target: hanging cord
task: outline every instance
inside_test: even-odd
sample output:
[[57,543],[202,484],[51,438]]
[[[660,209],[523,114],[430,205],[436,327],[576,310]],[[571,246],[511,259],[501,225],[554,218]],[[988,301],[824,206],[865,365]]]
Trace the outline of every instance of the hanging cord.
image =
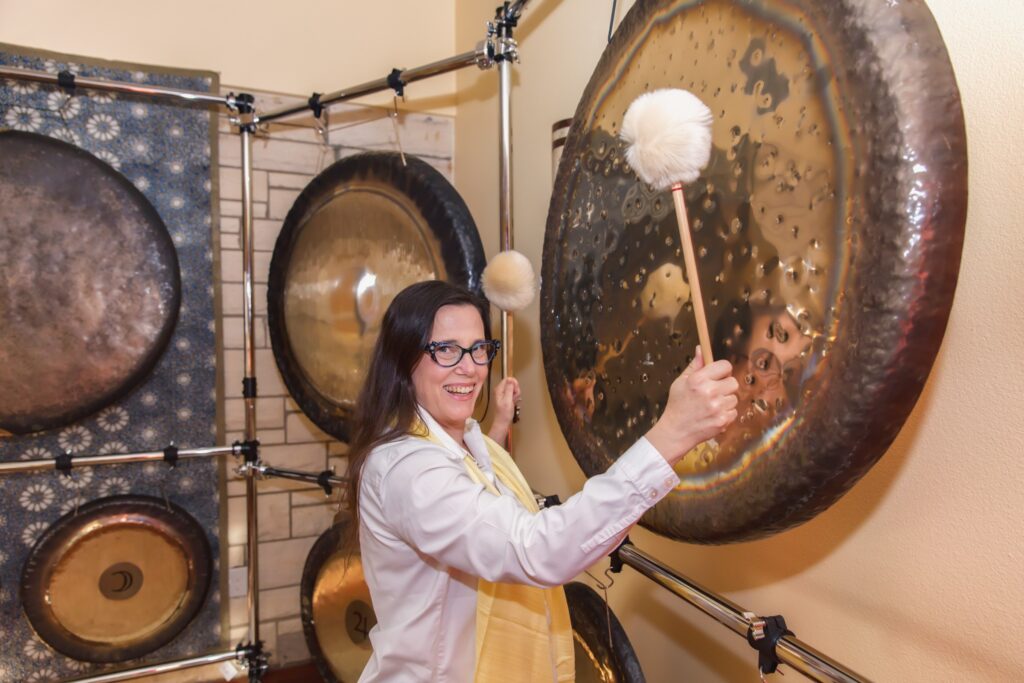
[[610,566],[605,570],[604,575],[607,580],[607,584],[599,580],[588,570],[585,572],[602,592],[602,597],[604,602],[606,615],[607,641],[609,652],[613,651],[613,647],[611,617],[611,613],[608,598],[608,591],[614,584],[614,579],[611,575],[613,569]]
[[612,0],[611,12],[610,17],[608,32],[608,42],[610,42],[612,38],[615,21],[616,14],[617,0]]
[[330,156],[333,162],[334,151],[330,144],[330,133],[329,110],[320,106],[315,112],[315,131],[321,142],[321,147],[318,158],[316,168],[317,175],[323,170],[326,159]]
[[406,158],[402,147],[398,122],[399,113],[398,106],[398,93],[393,98],[393,111],[388,114],[392,122],[394,130],[396,144],[403,166],[407,166]]

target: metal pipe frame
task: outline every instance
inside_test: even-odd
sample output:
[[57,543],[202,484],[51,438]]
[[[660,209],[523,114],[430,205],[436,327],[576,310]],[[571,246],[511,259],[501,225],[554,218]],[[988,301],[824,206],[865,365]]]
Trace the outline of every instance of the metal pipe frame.
[[233,650],[228,652],[223,652],[158,664],[144,666],[86,678],[76,679],[74,683],[111,683],[133,679],[145,676],[155,675],[178,671],[232,660],[238,660],[242,654],[237,651]]
[[[167,455],[162,451],[75,457],[71,459],[69,464],[71,469],[77,468],[161,460],[165,460]],[[56,469],[58,460],[54,459],[39,459],[41,460],[20,461],[0,463],[0,476],[18,473],[52,470]],[[188,449],[182,449],[177,452],[177,459],[189,459],[230,455],[238,455],[237,449],[231,446]]]
[[[730,601],[707,590],[688,579],[674,572],[630,543],[626,543],[618,549],[619,558],[626,564],[675,594],[731,630],[745,638],[752,623],[749,613]],[[868,679],[856,673],[792,636],[782,636],[775,647],[778,659],[814,681],[850,683],[867,683]]]
[[[119,92],[164,99],[169,99],[198,104],[220,105],[233,109],[237,106],[234,95],[217,96],[202,92],[93,78],[80,77],[75,75],[72,88],[81,88]],[[64,88],[57,74],[0,66],[0,77],[37,82]]]
[[[266,122],[305,111],[308,106],[282,108],[257,117],[250,101],[238,96],[217,97],[205,93],[77,77],[74,86],[226,107],[241,114],[238,123],[242,153],[242,226],[245,376],[242,383],[245,400],[245,436],[247,444],[258,447],[256,440],[253,250],[252,137],[257,122]],[[110,683],[236,659],[247,665],[250,681],[261,681],[266,660],[259,639],[257,476],[263,475],[318,483],[320,475],[264,466],[260,463],[257,448],[252,448],[242,469],[246,477],[247,545],[247,595],[249,644],[236,650],[131,669],[93,677],[75,679],[75,683]],[[499,88],[500,238],[502,251],[513,248],[512,193],[511,64],[517,57],[517,48],[510,31],[528,0],[520,0],[508,8],[497,49],[488,38],[474,51],[398,73],[405,84],[475,64],[483,69],[490,68],[494,56],[499,63]],[[752,622],[740,607],[694,584],[629,543],[617,551],[622,561],[744,637]],[[867,680],[792,636],[784,636],[777,644],[778,659],[813,680],[859,683]],[[393,87],[386,77],[319,98],[321,106],[351,99]],[[90,466],[165,459],[163,451],[91,457],[76,466]],[[0,66],[0,77],[40,82],[62,87],[56,75]],[[502,311],[502,376],[512,371],[512,315]],[[55,468],[56,459],[28,462],[0,463],[0,475]],[[207,457],[239,453],[236,446],[179,450],[178,458]],[[346,484],[345,477],[329,477],[331,483]]]
[[[481,68],[489,68],[494,46],[487,41],[482,41],[475,50],[418,67],[398,71],[398,77],[404,85],[427,78],[475,65]],[[389,76],[319,96],[316,100],[319,106],[325,106],[375,93],[393,89],[393,78]],[[307,103],[299,105],[291,105],[267,112],[258,117],[258,122],[265,123],[311,110],[311,105]]]

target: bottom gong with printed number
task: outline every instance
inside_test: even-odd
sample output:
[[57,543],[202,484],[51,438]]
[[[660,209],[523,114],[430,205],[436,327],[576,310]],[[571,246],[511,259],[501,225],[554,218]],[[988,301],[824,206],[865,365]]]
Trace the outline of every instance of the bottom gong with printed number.
[[[306,642],[320,674],[327,683],[354,683],[359,677],[373,652],[368,635],[376,620],[358,551],[349,553],[341,546],[351,519],[347,516],[337,519],[334,525],[320,536],[308,555],[301,582],[301,614]],[[634,651],[619,621],[596,592],[585,584],[574,582],[565,586],[573,633],[577,683],[644,683],[645,679]]]
[[368,661],[372,651],[368,635],[376,620],[358,552],[348,553],[341,546],[351,519],[342,516],[317,539],[307,558],[301,582],[301,616],[306,641],[317,668],[324,680],[330,683],[355,683]]
[[204,602],[212,576],[212,554],[204,530],[185,510],[167,501],[144,496],[122,495],[95,500],[57,520],[44,534],[33,548],[22,572],[21,597],[24,611],[35,631],[51,648],[76,660],[94,662],[119,662],[143,656],[171,641],[192,620]]

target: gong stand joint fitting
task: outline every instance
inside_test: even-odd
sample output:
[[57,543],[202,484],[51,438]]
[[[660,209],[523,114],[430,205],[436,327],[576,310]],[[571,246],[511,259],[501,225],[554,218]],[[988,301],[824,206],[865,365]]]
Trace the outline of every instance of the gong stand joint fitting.
[[620,549],[627,545],[632,545],[632,543],[628,536],[609,555],[610,565],[609,570],[614,573],[621,573],[624,565],[624,562],[620,554]]
[[256,377],[245,377],[243,380],[243,398],[251,398],[255,399],[257,396],[257,381]]
[[775,673],[780,662],[776,648],[779,640],[785,636],[794,636],[793,632],[787,629],[784,617],[780,615],[761,617],[746,611],[743,615],[749,623],[746,638],[751,647],[758,651],[758,669],[762,678],[767,674]]
[[321,101],[322,93],[314,92],[307,101],[307,104],[314,115],[315,119],[320,119],[324,111],[325,107]]
[[247,466],[255,465],[259,460],[259,448],[260,442],[257,440],[250,440],[246,441],[235,441],[233,444],[233,453],[236,455],[242,455]]
[[324,492],[327,497],[331,496],[333,492],[333,486],[330,480],[335,474],[334,469],[328,469],[319,473],[317,477],[317,483]]
[[248,672],[248,678],[250,682],[257,682],[262,681],[263,676],[269,668],[269,662],[268,653],[264,650],[262,641],[258,640],[253,643],[239,644],[236,648],[236,660],[247,668]]
[[255,98],[252,94],[246,93],[242,93],[236,94],[230,93],[228,97],[229,107],[234,110],[238,116],[231,121],[242,131],[254,133],[256,129],[255,102]]
[[404,88],[406,84],[402,77],[403,71],[396,68],[393,68],[386,78],[387,84],[394,92],[396,97],[400,97],[404,99]]
[[171,468],[176,468],[179,458],[179,449],[173,444],[171,444],[163,449],[163,461]]
[[57,80],[58,86],[66,91],[70,94],[74,94],[76,87],[76,76],[71,72],[67,70],[62,70],[57,75]]
[[68,451],[55,457],[55,470],[63,476],[69,477],[71,476],[72,462],[73,456],[71,452]]

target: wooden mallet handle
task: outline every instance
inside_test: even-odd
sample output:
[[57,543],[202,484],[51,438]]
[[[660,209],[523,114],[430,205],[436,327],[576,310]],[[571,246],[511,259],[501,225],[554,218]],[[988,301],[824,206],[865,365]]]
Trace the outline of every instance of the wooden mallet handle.
[[705,365],[712,363],[713,359],[710,337],[701,289],[695,253],[687,215],[682,184],[676,183],[671,188],[682,246],[687,277],[689,283],[701,350]]

